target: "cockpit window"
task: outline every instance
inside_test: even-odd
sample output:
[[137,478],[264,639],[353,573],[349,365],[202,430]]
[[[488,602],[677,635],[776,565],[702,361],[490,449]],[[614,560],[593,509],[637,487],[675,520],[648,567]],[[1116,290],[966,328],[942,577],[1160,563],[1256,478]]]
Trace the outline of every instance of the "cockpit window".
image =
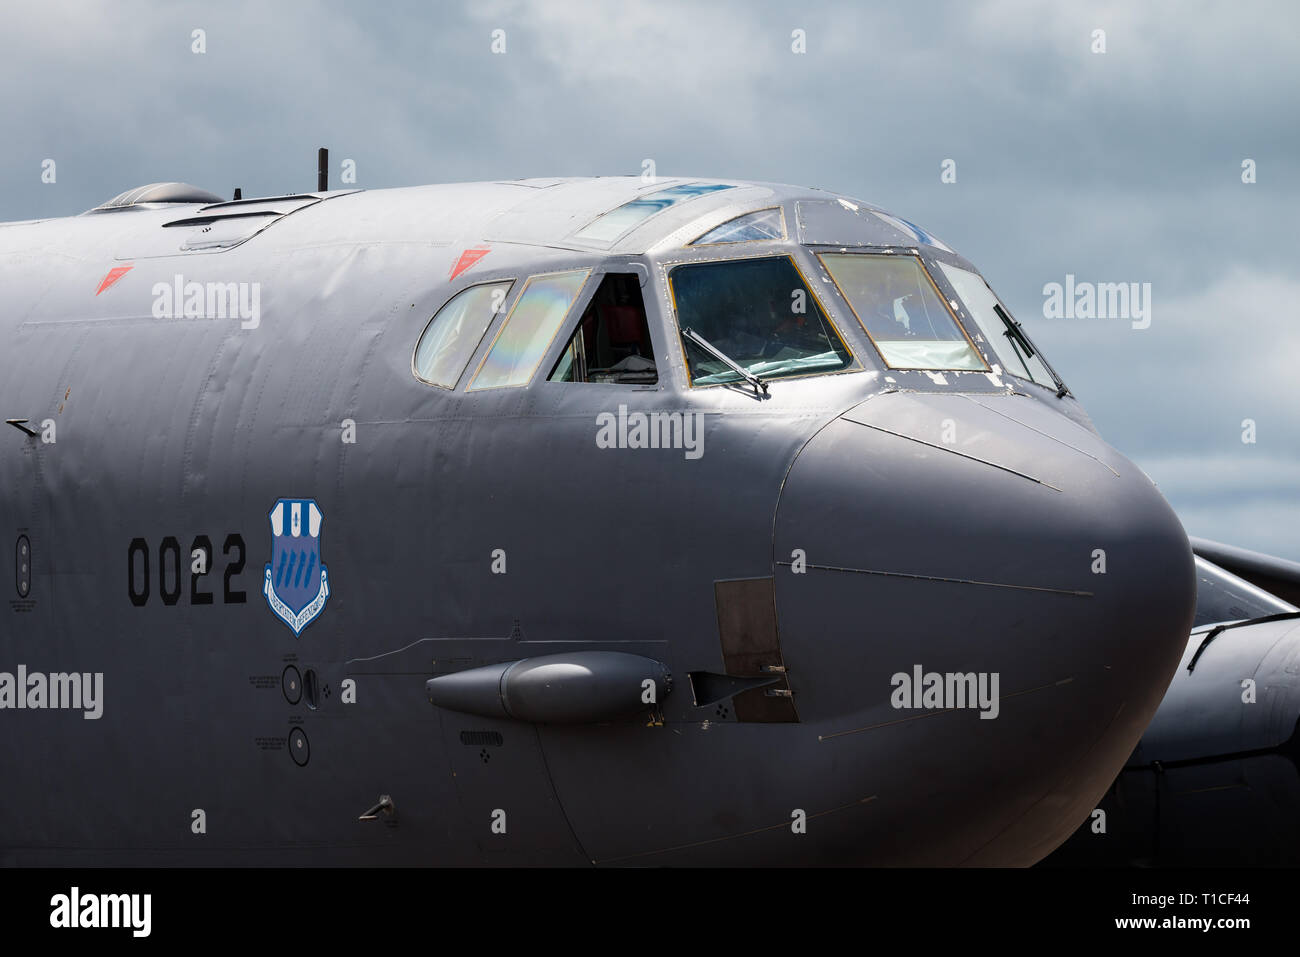
[[1025,349],[1015,330],[1008,327],[996,310],[1000,303],[982,277],[971,271],[941,262],[940,267],[997,357],[1005,372],[1054,389],[1057,385],[1052,375],[1036,352]]
[[573,235],[575,239],[599,242],[612,242],[651,216],[678,203],[712,192],[733,188],[726,184],[693,183],[670,187],[643,195],[603,214]]
[[895,369],[987,370],[987,365],[965,334],[917,257],[910,255],[885,255],[826,253],[820,255],[821,260],[887,364]]
[[764,379],[835,372],[849,367],[853,359],[841,338],[789,256],[771,257],[677,265],[670,273],[670,288],[693,385],[710,385],[740,381],[743,377],[717,356],[699,345],[686,330],[703,339],[751,375]]
[[549,377],[549,381],[628,384],[655,384],[658,379],[643,297],[641,291],[639,274],[610,272],[605,275],[582,316],[567,346],[558,359]]
[[693,241],[690,245],[700,245],[733,243],[766,240],[783,240],[785,236],[784,216],[779,206],[742,215],[721,224]]
[[453,389],[496,314],[501,310],[514,280],[474,285],[463,290],[446,303],[431,319],[417,345],[413,361],[414,374],[424,382],[448,389]]
[[471,391],[495,388],[527,386],[589,274],[589,268],[530,277],[467,389]]

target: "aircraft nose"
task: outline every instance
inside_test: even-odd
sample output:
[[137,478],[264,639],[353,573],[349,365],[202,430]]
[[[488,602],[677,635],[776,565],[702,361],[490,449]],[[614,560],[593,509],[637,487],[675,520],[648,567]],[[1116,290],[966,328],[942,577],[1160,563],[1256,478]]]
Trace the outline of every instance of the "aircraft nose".
[[870,823],[835,837],[864,862],[912,864],[1032,864],[1064,840],[1089,813],[1131,752],[1162,698],[1187,639],[1196,600],[1193,561],[1187,537],[1172,510],[1142,471],[1087,430],[1036,400],[1024,396],[892,393],[869,400],[825,427],[800,453],[783,489],[775,525],[776,597],[783,655],[801,721],[816,727],[829,800],[871,801]]

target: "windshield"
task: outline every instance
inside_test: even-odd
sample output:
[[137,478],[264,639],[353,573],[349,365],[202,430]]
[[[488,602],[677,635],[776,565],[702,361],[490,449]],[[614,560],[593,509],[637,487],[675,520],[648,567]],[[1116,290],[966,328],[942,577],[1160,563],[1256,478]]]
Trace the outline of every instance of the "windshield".
[[876,255],[849,253],[825,253],[819,257],[887,364],[897,369],[958,370],[986,371],[988,367],[965,334],[917,257],[909,255]]
[[[691,329],[749,373],[764,379],[839,371],[852,365],[851,355],[788,255],[721,262],[692,263],[674,267],[669,277],[680,330]],[[682,337],[693,385],[707,385],[740,381],[744,378],[720,359],[687,337]]]
[[1005,373],[1027,379],[1036,383],[1055,388],[1057,384],[1036,351],[1030,355],[1010,332],[996,311],[999,301],[982,277],[972,271],[940,262],[940,267],[961,301],[996,355]]

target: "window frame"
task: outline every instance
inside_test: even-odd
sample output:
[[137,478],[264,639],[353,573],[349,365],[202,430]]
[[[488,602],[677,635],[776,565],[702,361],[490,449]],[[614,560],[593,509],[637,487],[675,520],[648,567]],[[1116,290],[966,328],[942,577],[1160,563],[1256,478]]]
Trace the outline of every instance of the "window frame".
[[[779,250],[762,250],[749,255],[714,258],[707,256],[661,263],[664,284],[687,389],[731,388],[745,381],[719,382],[697,385],[691,371],[686,341],[683,337],[672,274],[680,266],[717,265],[759,259],[786,259],[792,264],[810,297],[838,339],[849,359],[844,367],[831,371],[819,371],[773,378],[766,381],[787,381],[851,373],[863,371],[863,364],[839,327],[831,311],[819,296],[793,251],[786,246]],[[701,247],[685,247],[683,251],[690,249],[712,250],[717,246],[732,246],[728,244],[707,244]]]
[[[825,247],[811,249],[820,266],[833,285],[839,297],[846,304],[888,371],[909,371],[937,373],[958,372],[991,373],[992,369],[987,355],[978,346],[954,310],[949,298],[938,285],[919,250],[906,249],[900,253],[893,246],[877,251],[863,247]],[[827,263],[823,258],[827,255],[837,255],[871,257],[882,259],[908,258],[914,260],[972,351],[985,366],[981,369],[959,369],[916,366],[896,366],[890,363]]]
[[[583,297],[595,269],[593,264],[532,274],[527,277],[506,314],[498,326],[491,342],[483,353],[473,373],[465,383],[464,393],[485,392],[526,388],[530,387],[553,348],[556,340],[576,305]],[[519,384],[484,386],[474,389],[474,383],[513,316],[514,312],[534,280],[583,271],[583,279],[547,344],[540,353],[527,380]]]
[[510,309],[505,310],[507,314],[513,310],[512,294],[518,282],[518,276],[481,280],[469,283],[457,290],[439,305],[421,331],[413,347],[411,357],[411,369],[413,377],[421,384],[448,392],[457,392],[461,381],[472,364],[476,353],[481,349],[497,317],[493,316],[486,326],[478,341],[470,352],[453,385],[449,387],[426,379],[420,375],[416,367],[416,358],[421,344],[436,319],[449,304],[465,292],[478,286],[494,285],[506,282],[510,283],[503,304],[510,303]]

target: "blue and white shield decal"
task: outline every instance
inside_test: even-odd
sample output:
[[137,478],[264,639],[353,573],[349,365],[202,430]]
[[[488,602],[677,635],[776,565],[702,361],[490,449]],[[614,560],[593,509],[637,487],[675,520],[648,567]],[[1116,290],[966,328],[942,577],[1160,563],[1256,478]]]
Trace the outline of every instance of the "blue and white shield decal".
[[280,499],[269,514],[273,538],[271,560],[265,567],[263,591],[270,609],[297,635],[322,612],[329,594],[327,570],[321,561],[320,548],[322,514],[314,500]]

